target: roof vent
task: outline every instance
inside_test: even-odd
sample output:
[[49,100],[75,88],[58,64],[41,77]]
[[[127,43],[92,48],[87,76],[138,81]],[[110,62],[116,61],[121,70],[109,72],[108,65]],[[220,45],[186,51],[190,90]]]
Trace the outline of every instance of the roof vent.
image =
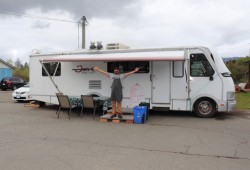
[[97,49],[99,50],[103,49],[103,46],[101,41],[98,41],[97,44]]
[[90,50],[96,49],[96,47],[95,42],[89,42],[91,43],[90,48]]
[[96,50],[94,49],[100,50],[104,49],[103,48],[102,42],[101,41],[97,41],[97,45],[95,45],[95,42],[89,42],[91,43],[90,48],[90,50]]

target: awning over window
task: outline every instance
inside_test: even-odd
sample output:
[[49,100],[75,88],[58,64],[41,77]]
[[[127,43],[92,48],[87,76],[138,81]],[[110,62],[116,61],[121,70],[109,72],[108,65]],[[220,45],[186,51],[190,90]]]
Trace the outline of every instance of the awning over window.
[[44,62],[71,62],[92,61],[179,61],[184,60],[184,51],[157,51],[155,52],[139,52],[119,53],[96,53],[90,54],[92,53],[74,54],[68,54],[55,56],[46,58],[41,61]]

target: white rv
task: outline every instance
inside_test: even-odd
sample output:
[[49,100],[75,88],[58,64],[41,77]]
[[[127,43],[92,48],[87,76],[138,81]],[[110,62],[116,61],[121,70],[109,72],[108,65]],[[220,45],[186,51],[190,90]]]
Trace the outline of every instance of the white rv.
[[44,102],[58,104],[55,94],[59,91],[70,96],[79,96],[83,94],[102,96],[110,96],[111,90],[111,80],[107,77],[99,73],[94,71],[93,67],[98,66],[102,69],[113,73],[113,68],[118,66],[121,72],[128,72],[132,70],[136,67],[140,67],[140,71],[131,76],[127,77],[123,82],[123,108],[132,108],[134,103],[143,102],[150,103],[150,109],[172,110],[183,111],[194,111],[198,117],[210,117],[217,111],[230,111],[236,107],[234,84],[231,74],[220,57],[213,55],[208,48],[202,47],[178,47],[174,48],[129,49],[107,50],[86,50],[48,54],[32,54],[30,57],[30,92],[33,99]]

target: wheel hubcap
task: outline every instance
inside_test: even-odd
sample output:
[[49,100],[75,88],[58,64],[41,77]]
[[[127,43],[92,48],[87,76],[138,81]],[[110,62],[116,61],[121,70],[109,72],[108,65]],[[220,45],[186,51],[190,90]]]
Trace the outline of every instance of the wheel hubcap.
[[212,110],[212,106],[210,102],[208,101],[202,101],[201,103],[200,101],[198,108],[200,113],[204,114],[205,115],[209,114],[209,112],[210,114]]

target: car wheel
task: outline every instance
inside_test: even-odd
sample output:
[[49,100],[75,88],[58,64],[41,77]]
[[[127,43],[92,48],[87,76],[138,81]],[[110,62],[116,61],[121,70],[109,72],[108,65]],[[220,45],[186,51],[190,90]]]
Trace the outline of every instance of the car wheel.
[[195,114],[199,117],[203,118],[207,118],[211,117],[215,114],[216,110],[216,106],[214,102],[211,99],[203,98],[195,102],[194,108]]

